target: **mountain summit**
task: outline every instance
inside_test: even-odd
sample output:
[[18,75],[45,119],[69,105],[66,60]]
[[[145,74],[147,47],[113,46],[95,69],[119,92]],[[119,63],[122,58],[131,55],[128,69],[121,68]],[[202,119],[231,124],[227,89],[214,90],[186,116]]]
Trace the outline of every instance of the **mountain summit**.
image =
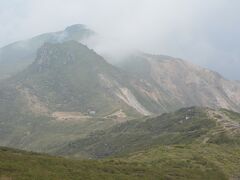
[[94,34],[94,32],[83,25],[79,24],[75,24],[66,28],[65,30],[56,32],[42,34],[40,35],[27,40],[21,41],[16,42],[1,48],[0,51],[0,79],[8,77],[22,70],[32,63],[35,60],[37,51],[43,44],[48,42],[53,43],[58,43],[67,41],[72,40],[78,41],[79,42],[84,40]]

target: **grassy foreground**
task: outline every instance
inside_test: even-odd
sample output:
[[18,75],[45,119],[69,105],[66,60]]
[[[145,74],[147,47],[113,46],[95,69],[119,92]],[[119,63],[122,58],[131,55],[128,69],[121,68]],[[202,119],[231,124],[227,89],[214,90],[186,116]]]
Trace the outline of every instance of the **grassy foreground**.
[[169,179],[214,179],[218,180],[225,179],[236,179],[240,177],[240,148],[231,147],[205,144],[207,145],[185,145],[163,146],[154,147],[149,150],[131,154],[125,157],[108,159],[106,160],[87,160],[81,161],[62,158],[16,150],[5,148],[1,148],[0,153],[0,179],[45,179],[98,179]]

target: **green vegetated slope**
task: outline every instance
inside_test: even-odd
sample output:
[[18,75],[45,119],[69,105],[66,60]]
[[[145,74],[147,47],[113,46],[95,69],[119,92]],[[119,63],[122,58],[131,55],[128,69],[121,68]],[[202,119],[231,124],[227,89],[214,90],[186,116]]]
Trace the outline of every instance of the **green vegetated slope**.
[[160,175],[158,168],[154,168],[148,167],[143,163],[137,163],[125,162],[118,160],[116,161],[112,160],[94,161],[88,160],[84,161],[70,160],[58,157],[53,157],[46,155],[37,154],[14,150],[10,149],[2,148],[0,150],[0,179],[42,179],[46,180],[51,179],[82,179],[80,180],[91,179],[95,180],[102,179],[153,179],[157,179]]
[[155,180],[160,179],[214,179],[219,180],[239,177],[239,161],[240,149],[238,148],[232,149],[227,147],[223,148],[218,146],[202,146],[197,145],[193,146],[162,146],[146,151],[133,154],[123,158],[113,158],[105,160],[74,160],[40,154],[26,152],[3,148],[0,148],[0,178],[3,179],[71,179],[91,179],[95,180],[104,179],[151,179]]
[[143,162],[159,168],[160,175],[163,175],[164,179],[223,179],[239,179],[240,175],[240,160],[239,156],[240,154],[240,150],[239,146],[218,145],[214,144],[190,144],[186,145],[172,145],[155,147],[148,150],[132,154],[126,159],[130,162]]
[[[85,146],[92,155],[104,157],[118,155],[118,156],[100,160],[77,160],[67,159],[39,154],[29,153],[3,148],[0,151],[0,177],[4,178],[21,179],[103,179],[238,179],[240,176],[240,169],[239,122],[240,114],[223,109],[221,110],[214,110],[206,108],[185,108],[173,113],[167,114],[151,119],[143,119],[137,122],[131,121],[121,125],[117,125],[108,131],[108,140],[103,139],[104,134],[100,135],[99,143],[87,141],[90,144],[85,144],[80,141],[75,142],[68,146],[71,150],[67,152],[67,147],[64,147],[65,153],[72,157]],[[108,146],[108,151],[112,147],[118,147],[107,154],[98,154],[105,151],[105,146]],[[121,151],[115,151],[119,148]],[[82,153],[86,155],[88,152]]]
[[88,152],[92,157],[98,158],[116,155],[121,155],[138,150],[147,149],[150,147],[157,145],[193,144],[219,144],[217,145],[227,144],[231,146],[240,146],[240,129],[239,122],[231,117],[228,113],[233,114],[239,119],[239,114],[230,111],[222,110],[214,110],[206,108],[194,108],[185,108],[172,113],[167,113],[154,118],[150,118],[140,121],[131,121],[117,125],[107,130],[93,133],[86,138],[70,143],[58,153],[60,153],[74,156],[80,152]]

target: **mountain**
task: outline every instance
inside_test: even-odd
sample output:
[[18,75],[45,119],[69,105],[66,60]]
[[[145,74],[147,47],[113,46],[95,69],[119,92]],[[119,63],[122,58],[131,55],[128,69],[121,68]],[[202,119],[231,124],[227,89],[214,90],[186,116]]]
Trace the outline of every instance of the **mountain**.
[[[153,55],[142,53],[136,53],[121,61],[115,69],[126,77],[120,76],[115,84],[115,78],[111,79],[115,71],[109,75],[99,74],[101,78],[101,84],[107,89],[112,92],[118,90],[118,97],[131,107],[137,109],[138,113],[146,115],[156,114],[173,111],[182,107],[201,106],[216,108],[222,107],[236,111],[240,111],[240,83],[236,81],[230,81],[225,79],[217,73],[200,67],[183,60],[167,56],[157,55]],[[60,32],[50,33],[44,34],[25,41],[20,41],[7,46],[0,49],[0,79],[15,74],[27,68],[37,57],[37,53],[38,49],[48,42],[52,44],[56,44],[70,40],[83,41],[95,33],[88,29],[83,25],[73,25]],[[115,76],[119,76],[117,72]],[[119,84],[119,79],[122,82]]]
[[[0,50],[0,75],[1,79],[0,84],[0,146],[3,146],[44,153],[49,153],[53,156],[0,147],[0,179],[47,179],[162,179],[239,179],[240,175],[240,113],[240,82],[227,80],[217,73],[200,67],[183,60],[167,56],[138,53],[131,55],[116,66],[109,63],[101,56],[91,49],[79,42],[90,36],[94,33],[81,25],[74,25],[60,32],[44,34],[26,41],[21,41],[5,47]],[[55,156],[65,156],[70,160]],[[72,158],[85,160],[72,160]]]
[[[42,152],[55,152],[70,142],[84,138],[95,131],[104,131],[117,124],[136,119],[139,121],[146,116],[154,116],[161,113],[174,111],[182,107],[193,106],[207,106],[213,108],[223,107],[234,110],[238,110],[239,106],[239,84],[234,82],[225,80],[219,75],[208,70],[197,67],[181,60],[161,56],[141,55],[144,57],[153,57],[150,61],[145,58],[131,58],[132,60],[119,68],[110,64],[102,57],[95,52],[84,45],[75,41],[67,41],[60,43],[46,43],[39,48],[37,52],[35,61],[26,68],[20,72],[7,79],[1,81],[0,86],[0,132],[1,138],[0,145]],[[83,150],[83,156],[87,155]],[[131,62],[135,63],[131,67]],[[154,64],[150,67],[150,62]],[[181,76],[181,71],[185,76]]]
[[[38,51],[36,59],[29,67],[10,80],[6,81],[9,85],[9,81],[16,86],[16,89],[20,94],[28,96],[24,99],[34,96],[38,101],[39,106],[41,110],[46,111],[45,113],[59,112],[80,112],[86,115],[92,114],[93,115],[102,117],[108,115],[112,112],[120,111],[129,115],[139,113],[146,116],[149,112],[142,106],[138,102],[132,93],[130,89],[132,78],[108,63],[100,56],[85,46],[74,41],[70,41],[58,44],[46,43]],[[28,108],[33,110],[33,105]]]
[[148,100],[144,99],[144,100],[139,99],[140,103],[155,113],[160,113],[177,109],[181,107],[200,106],[231,109],[235,111],[240,111],[240,82],[227,80],[217,73],[190,63],[180,59],[159,55],[153,55],[138,53],[127,58],[117,65],[118,66],[135,77],[139,79],[146,84],[145,88],[139,88]]
[[151,114],[138,102],[131,89],[131,82],[136,80],[127,75],[117,68],[109,64],[100,56],[85,46],[75,41],[69,41],[61,43],[46,43],[38,50],[36,60],[23,71],[5,80],[0,83],[0,124],[1,122],[0,131],[1,137],[0,144],[3,146],[13,147],[41,152],[51,152],[60,147],[67,142],[81,138],[96,130],[103,130],[113,125],[135,118]]
[[87,38],[94,34],[94,32],[88,29],[83,25],[79,24],[78,24],[67,27],[65,30],[57,32],[41,34],[42,35],[37,36],[27,40],[15,42],[4,47],[0,48],[0,79],[3,79],[17,73],[18,72],[22,70],[32,63],[35,59],[37,50],[46,42],[57,43],[72,40],[79,41],[83,41]]
[[[99,132],[91,135],[86,139],[81,141],[76,141],[70,145],[67,155],[72,157],[68,159],[64,158],[6,148],[0,148],[0,178],[5,179],[109,179],[211,179],[239,179],[240,175],[240,143],[239,139],[240,131],[240,114],[225,109],[215,110],[207,108],[192,107],[183,109],[156,117],[127,122],[113,126],[106,131]],[[119,155],[117,156],[99,160],[72,160],[74,152],[84,149],[89,153],[97,152],[102,153],[108,152],[108,154],[103,154],[105,157],[111,155]]]

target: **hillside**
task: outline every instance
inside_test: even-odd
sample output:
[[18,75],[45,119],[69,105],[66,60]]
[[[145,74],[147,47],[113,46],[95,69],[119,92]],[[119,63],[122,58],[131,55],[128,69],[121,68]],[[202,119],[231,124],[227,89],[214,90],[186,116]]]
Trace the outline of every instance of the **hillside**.
[[[240,161],[240,148],[235,146],[222,145],[206,144],[192,144],[188,145],[175,145],[159,146],[148,150],[135,153],[131,154],[126,158],[128,162],[146,163],[146,164],[150,163],[156,167],[160,167],[159,172],[164,175],[162,179],[221,179],[239,179],[240,175],[240,167],[239,169]],[[217,173],[219,177],[214,177]]]
[[[201,108],[187,108],[176,112],[145,120],[143,119],[137,122],[131,121],[129,126],[124,125],[116,125],[108,130],[108,139],[102,140],[102,136],[97,140],[104,146],[113,147],[113,145],[124,151],[112,151],[111,155],[118,154],[118,157],[114,157],[98,160],[74,160],[72,155],[73,151],[67,153],[73,158],[69,159],[5,148],[0,148],[0,179],[101,179],[200,179],[239,179],[240,155],[239,129],[240,115],[236,113],[224,109],[217,111],[211,109]],[[75,150],[80,149],[87,144],[75,144],[71,143],[71,148]],[[96,148],[94,142],[88,152]],[[104,152],[104,148],[95,150],[100,150]],[[127,146],[124,149],[123,144]]]
[[[76,179],[83,180],[87,179],[91,180],[108,179],[155,179],[161,176],[157,171],[157,167],[152,169],[148,167],[143,163],[136,163],[126,162],[118,160],[116,161],[112,160],[94,161],[89,160],[85,161],[69,160],[59,157],[54,157],[46,155],[27,152],[4,148],[0,148],[0,179],[16,179],[20,180],[33,179],[40,179],[44,180],[49,179],[63,179],[61,180]],[[214,172],[213,178],[218,176],[218,172]]]
[[22,70],[32,63],[35,60],[37,51],[43,44],[48,42],[53,43],[57,43],[72,40],[79,41],[83,41],[87,38],[94,34],[94,32],[86,28],[84,25],[77,24],[67,27],[65,30],[61,31],[42,34],[27,40],[19,41],[8,45],[4,47],[0,48],[0,80],[11,76]]
[[154,118],[148,118],[134,121],[134,120],[123,123],[112,127],[106,130],[93,133],[87,137],[70,143],[61,150],[56,153],[58,154],[76,156],[80,153],[84,152],[95,158],[100,158],[115,155],[120,155],[145,149],[148,149],[157,145],[196,144],[212,144],[219,145],[240,146],[240,114],[225,109],[215,110],[207,108],[198,108],[194,107],[192,108],[185,108],[172,113],[163,114]]
[[125,157],[102,160],[74,160],[29,152],[22,151],[6,148],[0,148],[0,179],[72,179],[91,179],[93,180],[106,179],[144,179],[211,179],[215,180],[238,179],[240,175],[239,172],[239,162],[240,148],[232,148],[213,145],[190,145],[186,146],[182,145],[176,146],[160,146],[146,151],[136,152]]

